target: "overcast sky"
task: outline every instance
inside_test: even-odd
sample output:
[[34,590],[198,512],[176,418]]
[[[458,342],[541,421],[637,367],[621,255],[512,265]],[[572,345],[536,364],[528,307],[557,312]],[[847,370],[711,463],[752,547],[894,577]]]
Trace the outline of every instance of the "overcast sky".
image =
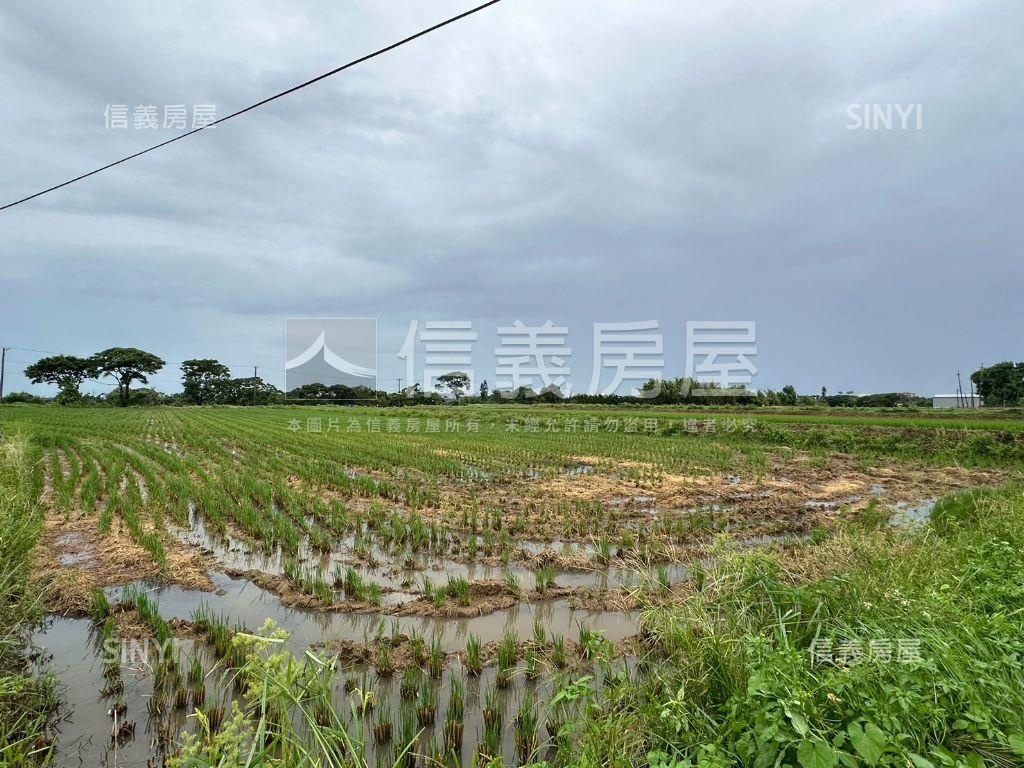
[[[594,322],[657,320],[664,335],[666,377],[682,374],[687,320],[753,320],[757,328],[756,386],[816,391],[953,391],[956,370],[1024,356],[1021,181],[1024,176],[1024,17],[1018,0],[854,0],[849,2],[507,0],[475,16],[238,119],[0,214],[0,343],[10,346],[6,391],[30,388],[20,372],[41,350],[85,355],[109,346],[142,346],[170,362],[153,384],[175,391],[181,359],[211,356],[282,386],[284,317],[378,317],[382,385],[391,389],[406,370],[397,355],[411,320],[470,320],[480,336],[472,356],[478,378],[494,378],[494,328],[518,320],[569,326],[575,388],[589,384]],[[473,0],[286,2],[35,2],[0,5],[0,197],[7,203],[181,132],[164,126],[164,105],[212,105],[223,115],[468,8]],[[864,104],[914,106],[905,128],[851,129]],[[137,105],[157,106],[159,129],[133,128]],[[129,128],[107,128],[107,107],[127,104]]]

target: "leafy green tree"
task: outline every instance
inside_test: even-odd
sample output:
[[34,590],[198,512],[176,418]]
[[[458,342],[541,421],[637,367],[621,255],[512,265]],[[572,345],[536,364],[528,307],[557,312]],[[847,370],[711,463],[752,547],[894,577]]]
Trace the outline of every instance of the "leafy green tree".
[[40,359],[25,369],[24,374],[34,384],[44,383],[56,385],[60,391],[57,400],[62,403],[74,402],[80,399],[79,387],[85,379],[95,377],[97,372],[92,360],[68,355],[58,355]]
[[26,392],[13,392],[4,396],[0,402],[12,404],[15,403],[33,403],[40,404],[48,402],[46,398],[39,397]]
[[215,385],[216,389],[215,401],[220,404],[241,405],[265,405],[284,401],[284,395],[277,388],[265,381],[260,377],[248,377],[244,378],[218,380]]
[[153,406],[163,404],[171,399],[168,396],[151,388],[144,387],[131,390],[129,397],[129,404],[132,406]]
[[125,408],[129,403],[129,390],[132,381],[138,381],[144,384],[148,383],[147,375],[153,374],[160,370],[165,364],[164,360],[153,354],[136,348],[110,348],[92,356],[89,360],[99,376],[109,376],[117,380],[120,404]]
[[514,390],[514,400],[518,403],[524,403],[532,401],[537,397],[537,393],[530,387],[524,386],[520,386]]
[[556,403],[564,400],[564,395],[559,387],[552,383],[543,388],[538,394],[538,401],[545,403]]
[[786,385],[782,388],[781,395],[781,400],[784,405],[796,405],[798,397],[794,385]]
[[484,379],[480,386],[479,392],[481,401],[486,401],[488,397],[489,391],[489,386],[487,381]]
[[453,371],[437,377],[437,383],[454,397],[457,404],[469,388],[470,384],[470,379],[467,373],[460,371]]
[[186,400],[197,405],[202,405],[214,402],[218,386],[222,382],[230,378],[230,371],[228,367],[213,359],[191,359],[183,362],[181,368],[183,375],[182,383]]
[[1024,402],[1024,362],[1015,363],[1007,361],[981,368],[969,377],[982,397],[986,406],[1012,406]]
[[640,389],[640,397],[647,402],[657,404],[686,402],[689,398],[690,391],[694,388],[694,382],[687,378],[677,378],[668,380],[652,379],[644,383]]

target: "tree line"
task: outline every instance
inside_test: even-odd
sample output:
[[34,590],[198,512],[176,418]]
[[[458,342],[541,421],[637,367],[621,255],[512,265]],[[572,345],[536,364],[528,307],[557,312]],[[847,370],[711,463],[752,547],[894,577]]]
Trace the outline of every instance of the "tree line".
[[1012,362],[1006,361],[991,366],[983,367],[970,375],[970,379],[973,383],[975,388],[982,397],[986,406],[1015,406],[1024,405],[1024,362]]
[[[232,378],[229,367],[212,358],[185,360],[181,365],[182,393],[168,395],[147,387],[132,388],[133,383],[149,384],[148,377],[163,368],[166,362],[154,354],[140,349],[113,347],[87,357],[60,355],[42,358],[25,369],[25,376],[34,384],[50,384],[58,387],[58,404],[101,403],[127,405],[267,405],[298,401],[314,404],[347,402],[386,406],[479,402],[614,404],[698,404],[768,406],[826,405],[840,407],[927,407],[932,401],[909,393],[885,393],[857,396],[847,392],[829,395],[823,386],[820,396],[799,395],[791,384],[778,391],[725,388],[687,378],[647,381],[636,395],[563,394],[554,384],[537,391],[525,386],[510,390],[491,389],[485,379],[476,394],[470,392],[471,381],[468,374],[457,370],[436,378],[440,392],[424,391],[418,383],[396,393],[371,388],[311,383],[284,393],[258,376]],[[979,369],[969,377],[988,405],[1010,406],[1024,404],[1024,363],[1005,362]],[[117,388],[106,397],[82,395],[79,388],[88,379],[112,379]],[[24,393],[15,393],[4,398],[5,402],[46,400]]]

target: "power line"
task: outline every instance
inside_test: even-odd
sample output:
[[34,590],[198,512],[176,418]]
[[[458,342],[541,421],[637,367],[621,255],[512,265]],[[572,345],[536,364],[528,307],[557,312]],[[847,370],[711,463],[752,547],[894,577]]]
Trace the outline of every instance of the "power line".
[[13,350],[30,352],[46,354],[62,354],[49,350],[45,350],[29,348],[7,347]]
[[56,185],[7,204],[0,206],[0,211],[16,206],[104,171],[138,157],[244,114],[366,61],[372,59],[496,4],[502,0],[490,0],[482,4],[361,57],[239,110],[219,119],[162,142]]

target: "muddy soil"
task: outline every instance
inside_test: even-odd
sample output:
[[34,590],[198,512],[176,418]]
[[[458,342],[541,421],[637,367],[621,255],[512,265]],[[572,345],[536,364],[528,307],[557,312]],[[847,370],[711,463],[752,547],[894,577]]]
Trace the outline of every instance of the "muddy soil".
[[[971,469],[960,467],[937,467],[907,463],[889,466],[865,466],[860,458],[836,453],[821,463],[806,453],[771,456],[771,466],[759,475],[739,476],[730,473],[676,474],[663,472],[655,465],[626,461],[610,463],[597,457],[578,456],[571,459],[596,469],[586,473],[565,473],[533,483],[520,483],[517,488],[483,489],[476,494],[481,507],[491,504],[505,510],[505,523],[530,530],[535,537],[560,538],[565,527],[564,521],[548,512],[553,500],[600,503],[609,511],[614,532],[685,518],[696,510],[713,510],[718,530],[745,530],[751,535],[787,531],[806,532],[845,513],[855,512],[873,501],[884,506],[918,503],[921,499],[938,497],[975,487],[992,487],[1006,482],[1007,472],[997,469]],[[448,503],[457,507],[459,499],[448,495]],[[647,473],[650,479],[636,479]]]
[[43,534],[33,556],[34,567],[33,580],[44,593],[48,610],[58,615],[81,616],[88,612],[94,588],[120,585],[141,580],[157,581],[167,579],[188,589],[203,590],[214,589],[209,574],[211,560],[184,548],[167,548],[167,571],[160,568],[149,551],[132,541],[116,519],[109,533],[102,535],[98,516],[90,516],[67,520],[50,515],[45,519]]

